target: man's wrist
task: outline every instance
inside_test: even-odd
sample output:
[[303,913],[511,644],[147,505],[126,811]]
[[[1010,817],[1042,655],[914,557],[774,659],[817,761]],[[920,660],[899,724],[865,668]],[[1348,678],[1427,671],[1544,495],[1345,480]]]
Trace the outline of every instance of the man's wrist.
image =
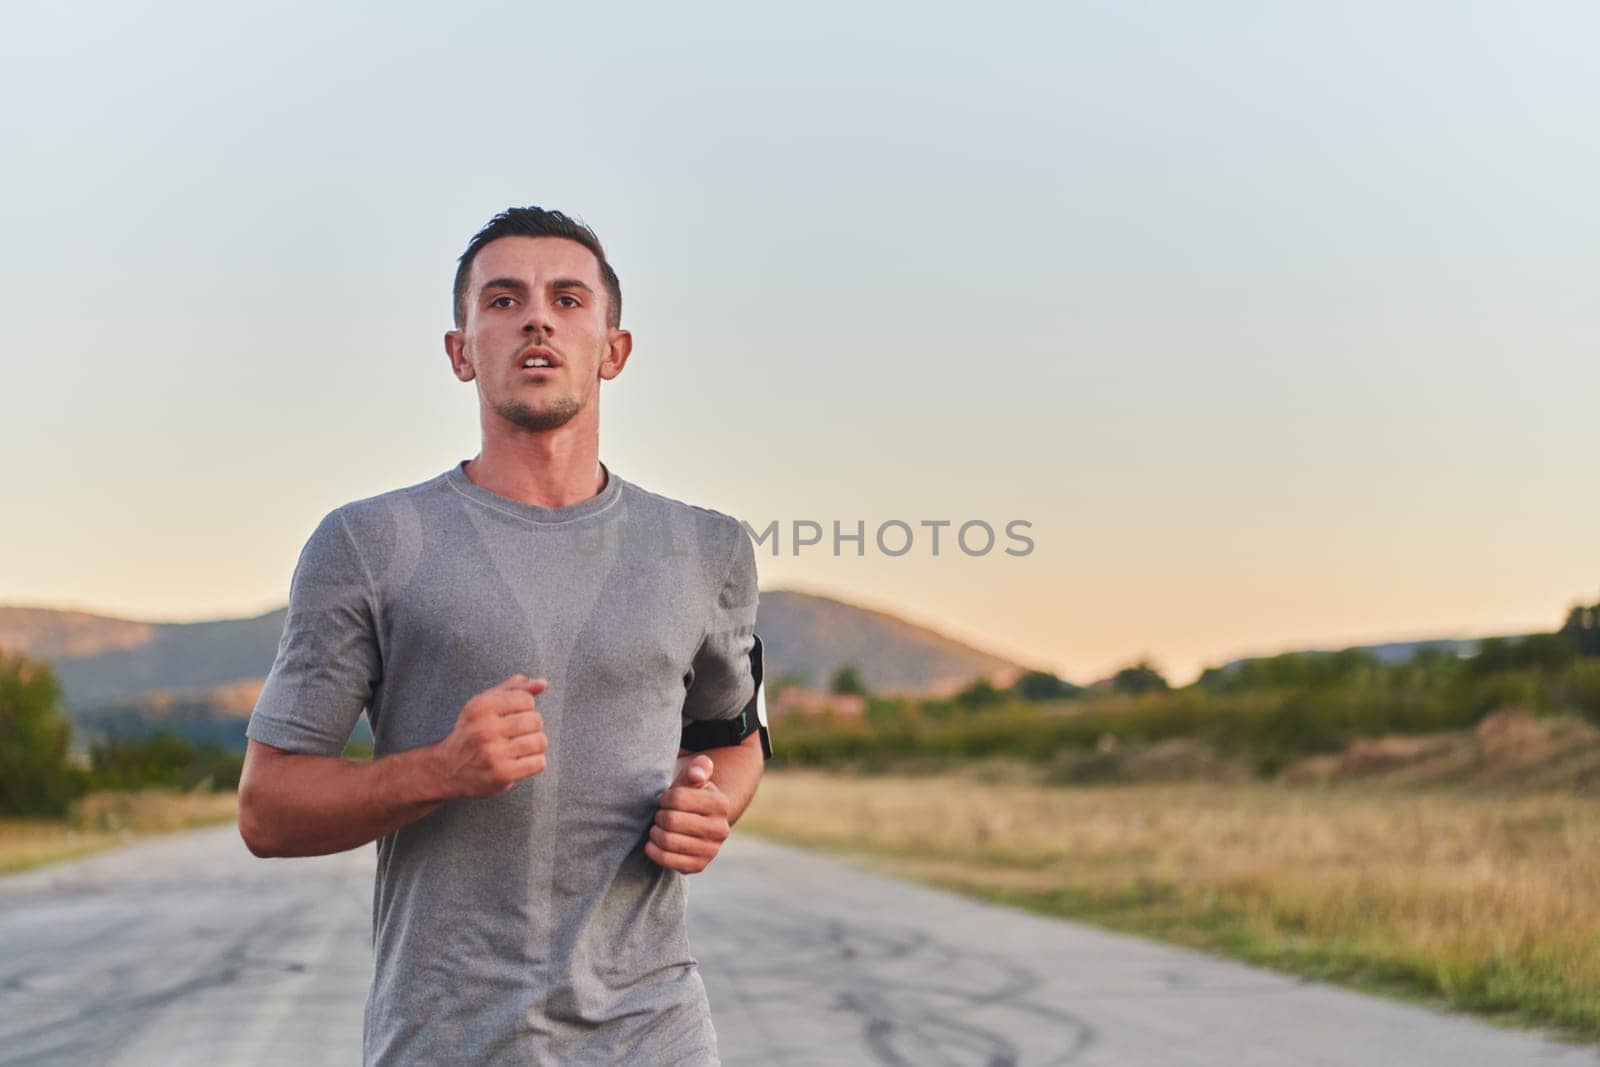
[[762,751],[748,742],[711,751],[713,755],[714,768],[711,780],[730,800],[729,820],[730,828],[737,822],[752,801],[765,767],[765,761]]
[[431,803],[441,803],[455,798],[443,757],[443,743],[439,742],[403,752],[396,756],[408,761],[407,771],[411,777],[414,792],[419,800]]

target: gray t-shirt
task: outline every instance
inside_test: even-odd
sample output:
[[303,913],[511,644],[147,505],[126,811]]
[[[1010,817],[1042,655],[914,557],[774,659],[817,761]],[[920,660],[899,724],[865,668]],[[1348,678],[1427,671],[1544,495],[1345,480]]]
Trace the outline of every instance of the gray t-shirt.
[[366,708],[379,756],[437,742],[448,734],[466,700],[516,673],[549,679],[537,702],[549,743],[546,769],[498,796],[450,801],[378,841],[373,920],[375,972],[365,1011],[365,1064],[718,1064],[707,996],[686,936],[686,875],[656,865],[642,851],[662,792],[670,784],[683,726],[693,719],[732,718],[751,700],[755,687],[750,661],[758,596],[753,544],[736,518],[646,491],[610,473],[598,495],[565,508],[544,508],[507,499],[469,481],[461,464],[425,482],[338,507],[322,520],[299,556],[278,654],[247,728],[250,739],[301,753],[339,754]]

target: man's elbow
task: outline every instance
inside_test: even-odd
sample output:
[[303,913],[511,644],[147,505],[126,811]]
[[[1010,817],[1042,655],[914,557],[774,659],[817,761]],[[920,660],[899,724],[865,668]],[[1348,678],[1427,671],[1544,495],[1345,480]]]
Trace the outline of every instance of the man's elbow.
[[258,838],[253,836],[246,832],[241,823],[241,836],[249,852],[257,858],[275,858],[278,854]]
[[253,740],[249,741],[237,793],[238,803],[237,825],[241,838],[250,852],[260,858],[271,858],[283,855],[280,845],[273,837],[269,806],[264,793],[268,784],[269,768],[278,752]]
[[241,783],[239,794],[237,825],[240,835],[248,850],[255,856],[261,858],[271,858],[281,855],[269,831],[270,827],[252,790],[246,790]]

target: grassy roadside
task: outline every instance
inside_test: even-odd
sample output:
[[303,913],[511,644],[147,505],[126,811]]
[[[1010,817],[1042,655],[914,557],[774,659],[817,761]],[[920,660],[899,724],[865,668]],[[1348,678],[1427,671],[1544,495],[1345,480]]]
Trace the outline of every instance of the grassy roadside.
[[101,851],[149,834],[175,831],[232,821],[237,818],[237,798],[234,792],[187,792],[154,788],[134,791],[106,791],[91,793],[77,800],[65,819],[0,817],[0,875]]
[[797,771],[769,771],[739,829],[778,840],[849,854],[877,869],[993,901],[1216,952],[1285,972],[1473,1013],[1504,1024],[1535,1026],[1589,1043],[1600,1039],[1600,805],[1574,794],[1492,795],[1479,792],[1198,784],[1066,788],[996,783],[968,776],[852,777]]

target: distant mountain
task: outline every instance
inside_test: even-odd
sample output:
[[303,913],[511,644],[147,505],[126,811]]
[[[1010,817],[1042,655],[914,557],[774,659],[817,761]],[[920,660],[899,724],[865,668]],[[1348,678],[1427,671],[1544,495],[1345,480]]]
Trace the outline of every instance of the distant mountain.
[[[1396,664],[1408,661],[1424,650],[1437,651],[1461,658],[1475,654],[1483,638],[1436,638],[1405,642],[1393,642],[1369,645],[1353,646],[1352,650],[1370,653],[1385,664]],[[1518,634],[1511,639],[1517,639]]]
[[241,751],[246,745],[245,728],[264,680],[254,679],[216,687],[149,691],[110,700],[72,706],[70,712],[75,725],[74,746],[86,750],[92,741],[107,735],[135,736],[159,729],[171,730],[195,742],[210,742]]
[[[1389,665],[1407,662],[1423,650],[1433,650],[1460,657],[1473,655],[1483,641],[1490,638],[1435,638],[1351,646],[1334,649],[1323,648],[1295,650],[1269,655],[1244,657],[1228,661],[1222,669],[1232,669],[1244,664],[1270,658],[1275,655],[1292,654],[1324,655],[1345,651],[1368,652],[1383,663]],[[1504,640],[1517,641],[1528,635],[1505,635]]]
[[21,607],[0,607],[0,649],[21,650],[33,657],[55,661],[141,646],[151,639],[156,624],[94,615],[77,611]]
[[208,688],[264,676],[273,661],[286,614],[285,608],[252,618],[188,623],[152,623],[36,608],[0,608],[0,646],[50,660],[72,707],[117,700],[155,690]]
[[853,663],[867,689],[877,692],[949,693],[983,676],[1006,685],[1025,669],[1013,661],[886,613],[817,595],[779,590],[762,593],[758,627],[767,655],[767,677],[802,676],[813,686],[824,687],[838,667]]
[[[263,679],[275,656],[287,609],[249,618],[190,623],[155,623],[39,608],[0,607],[0,647],[50,660],[63,685],[70,714],[89,736],[169,727],[192,738],[243,747],[243,729]],[[862,681],[874,691],[942,693],[960,688],[980,676],[1006,683],[1024,668],[1011,661],[897,617],[825,597],[789,591],[763,591],[757,625],[765,646],[768,678],[801,677],[821,687],[842,664],[854,664]]]

